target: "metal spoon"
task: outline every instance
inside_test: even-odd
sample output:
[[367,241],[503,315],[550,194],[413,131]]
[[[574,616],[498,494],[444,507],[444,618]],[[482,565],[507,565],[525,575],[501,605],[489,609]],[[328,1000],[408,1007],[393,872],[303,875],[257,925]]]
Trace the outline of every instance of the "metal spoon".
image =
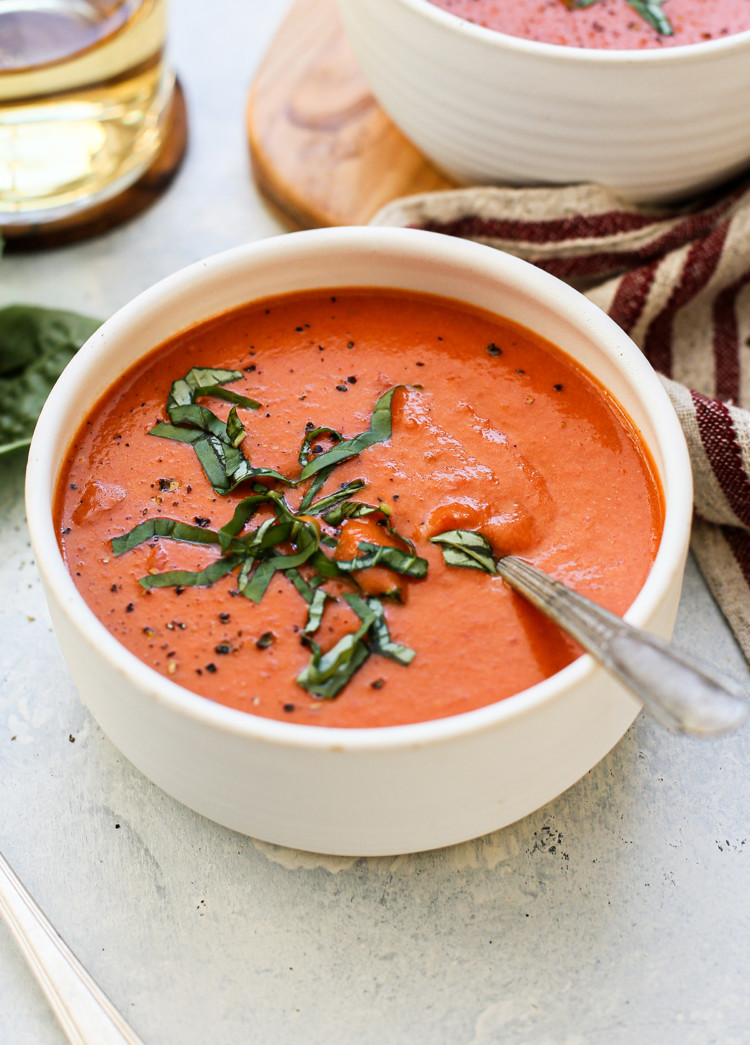
[[656,719],[675,731],[701,736],[715,735],[735,730],[747,719],[750,708],[747,697],[740,684],[647,633],[634,627],[516,556],[508,555],[496,561],[496,569],[506,582],[573,638],[614,676],[633,692]]
[[74,1045],[143,1045],[142,1041],[128,1025],[84,968],[56,931],[0,853],[0,912],[21,949],[44,992],[68,1039]]

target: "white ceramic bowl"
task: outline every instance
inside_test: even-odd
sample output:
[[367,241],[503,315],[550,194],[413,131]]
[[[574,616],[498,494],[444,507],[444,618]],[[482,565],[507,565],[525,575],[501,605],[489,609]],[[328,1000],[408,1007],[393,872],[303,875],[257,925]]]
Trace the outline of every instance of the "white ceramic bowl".
[[560,281],[522,261],[480,245],[411,229],[340,228],[290,234],[236,249],[191,266],[146,291],[108,320],[79,352],[55,386],[39,420],[30,451],[27,479],[27,511],[33,546],[59,641],[80,695],[112,742],[147,776],[171,795],[216,821],[250,835],[286,846],[335,854],[378,855],[434,848],[476,837],[518,819],[561,793],[608,753],[640,709],[587,655],[537,686],[506,700],[463,715],[426,723],[375,729],[329,729],[268,720],[223,707],[193,694],[144,665],[114,639],[83,602],[61,558],[50,508],[60,464],[83,416],[123,370],[171,335],[250,300],[299,289],[350,286],[398,287],[449,296],[512,318],[564,347],[606,386],[634,420],[653,456],[667,497],[664,533],[653,569],[626,617],[633,622],[668,637],[676,615],[692,512],[691,471],[681,428],[659,380],[634,344],[605,314]]
[[422,0],[339,0],[343,21],[360,66],[384,110],[421,151],[447,173],[464,183],[553,184],[597,182],[627,199],[644,202],[667,201],[697,193],[741,171],[750,161],[750,139],[746,116],[750,100],[750,31],[699,44],[647,50],[595,50],[529,41],[477,26]]

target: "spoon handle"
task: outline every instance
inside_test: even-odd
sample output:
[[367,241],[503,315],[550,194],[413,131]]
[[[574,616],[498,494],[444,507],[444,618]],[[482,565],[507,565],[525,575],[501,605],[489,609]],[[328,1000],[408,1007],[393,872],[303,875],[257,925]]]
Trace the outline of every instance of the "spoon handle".
[[639,698],[654,717],[673,730],[703,736],[725,733],[739,727],[746,720],[750,707],[741,686],[733,679],[721,676],[714,670],[648,633],[636,628],[517,557],[508,554],[496,563],[497,571],[505,581],[566,632]]
[[134,1033],[64,942],[0,853],[0,911],[42,988],[69,1041],[74,1045],[143,1045],[141,1039]]

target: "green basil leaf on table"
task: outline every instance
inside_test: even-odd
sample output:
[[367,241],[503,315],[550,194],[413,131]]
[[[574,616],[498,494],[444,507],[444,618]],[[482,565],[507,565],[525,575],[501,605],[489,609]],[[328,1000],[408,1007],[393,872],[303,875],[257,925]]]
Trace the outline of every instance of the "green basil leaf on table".
[[40,411],[54,383],[80,347],[101,324],[99,320],[72,312],[29,305],[13,305],[0,309],[0,454],[29,444]]

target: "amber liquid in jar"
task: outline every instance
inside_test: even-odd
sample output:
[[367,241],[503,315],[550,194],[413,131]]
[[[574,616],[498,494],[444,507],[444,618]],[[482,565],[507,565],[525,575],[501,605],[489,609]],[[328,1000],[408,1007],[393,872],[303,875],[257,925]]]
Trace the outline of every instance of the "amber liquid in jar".
[[66,217],[122,191],[148,168],[162,145],[168,122],[175,79],[164,63],[166,0],[0,0],[0,227],[42,223]]

